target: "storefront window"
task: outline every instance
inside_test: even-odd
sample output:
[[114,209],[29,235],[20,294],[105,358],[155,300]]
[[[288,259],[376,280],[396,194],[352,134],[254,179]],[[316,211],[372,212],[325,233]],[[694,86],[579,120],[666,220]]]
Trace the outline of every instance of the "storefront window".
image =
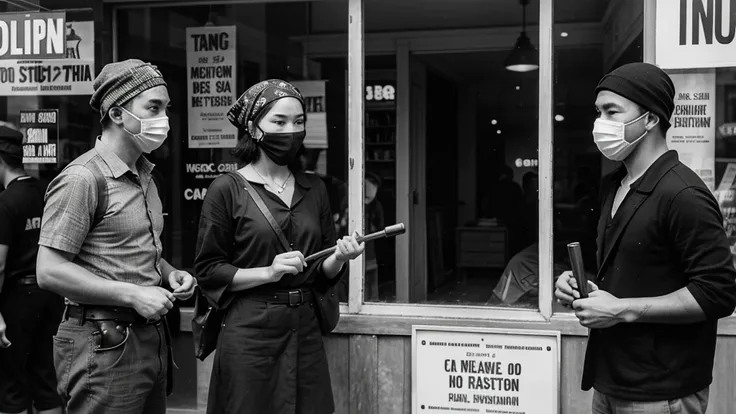
[[[537,296],[533,286],[523,293],[515,284],[516,277],[508,277],[511,267],[525,273],[536,273],[528,263],[511,260],[517,255],[535,249],[537,238],[537,197],[539,72],[535,66],[523,72],[509,70],[511,51],[522,32],[525,11],[526,35],[535,46],[538,42],[539,3],[533,0],[527,5],[496,2],[474,3],[434,2],[432,7],[415,0],[397,3],[365,1],[366,52],[365,91],[365,232],[372,232],[406,218],[407,236],[378,240],[367,251],[365,259],[364,302],[381,302],[483,305],[537,309]],[[390,55],[382,53],[388,41],[396,45]],[[538,50],[528,52],[538,63]],[[527,276],[518,277],[523,285]]]
[[[643,60],[642,15],[644,6],[639,2],[596,2],[574,3],[577,15],[586,17],[581,21],[599,29],[596,37],[585,35],[580,26],[577,31],[564,17],[563,4],[556,2],[554,38],[555,46],[554,99],[554,173],[553,194],[554,264],[552,273],[555,278],[571,268],[567,247],[567,243],[580,242],[587,277],[594,281],[597,270],[596,253],[596,234],[599,215],[599,191],[601,178],[620,165],[608,160],[600,154],[592,139],[592,127],[596,117],[594,89],[601,77],[620,65]],[[556,312],[572,312],[569,308],[564,308],[554,301],[552,309]],[[571,41],[577,37],[587,37],[587,41],[576,44]]]
[[[219,174],[239,168],[231,152],[235,139],[223,139],[209,144],[197,139],[197,131],[213,127],[212,122],[197,116],[200,105],[218,105],[198,99],[209,95],[226,96],[230,103],[249,87],[263,79],[278,78],[294,83],[306,97],[308,117],[306,146],[299,168],[319,174],[325,179],[335,213],[346,193],[346,109],[347,105],[346,62],[347,37],[345,33],[336,33],[341,48],[332,55],[312,56],[306,45],[309,36],[329,30],[330,21],[347,16],[347,5],[343,2],[334,3],[337,7],[322,11],[314,9],[311,2],[210,5],[178,7],[153,7],[122,9],[118,11],[119,42],[117,59],[137,58],[157,64],[166,79],[172,102],[169,112],[171,131],[164,146],[151,154],[162,174],[164,193],[168,207],[167,234],[169,238],[167,245],[174,266],[191,270],[200,208],[208,186]],[[198,67],[208,67],[208,62],[199,60],[191,61],[192,50],[187,38],[208,32],[208,28],[222,28],[221,32],[228,35],[227,44],[210,44],[211,36],[197,37],[205,40],[202,47],[214,47],[211,64],[220,59],[225,72],[220,72],[224,81],[216,85],[217,91],[200,91],[187,87],[198,83],[191,76],[203,73]],[[226,131],[231,128],[225,119],[223,125],[213,125]],[[214,109],[226,112],[230,104]],[[216,48],[226,46],[224,51],[218,53]]]
[[[99,53],[95,44],[95,15],[88,1],[78,0],[69,2],[68,7],[79,7],[79,9],[65,11],[66,27],[60,29],[66,30],[67,42],[66,47],[67,57],[62,59],[34,60],[0,60],[0,121],[10,122],[25,132],[30,130],[44,130],[44,136],[39,140],[42,144],[27,146],[24,167],[29,174],[49,182],[71,161],[91,148],[99,131],[98,117],[88,106],[95,70],[95,54]],[[39,69],[45,65],[60,74],[65,66],[82,68],[76,77],[59,76],[53,81],[45,81]],[[38,10],[31,5],[0,2],[0,12],[18,13]],[[51,128],[39,128],[38,118],[40,114],[53,114],[46,117]],[[54,7],[51,2],[41,1],[38,7]]]
[[[238,160],[231,154],[237,132],[217,113],[226,113],[233,101],[249,87],[262,80],[277,78],[292,82],[304,94],[307,107],[307,134],[304,153],[292,167],[320,175],[326,185],[337,227],[340,206],[347,194],[347,28],[335,29],[332,21],[347,19],[347,1],[325,2],[321,1],[185,5],[120,6],[117,11],[117,60],[136,58],[156,64],[167,82],[172,104],[168,112],[171,129],[164,145],[150,155],[157,168],[165,211],[164,254],[175,267],[192,271],[200,210],[209,185],[218,175],[238,169]],[[178,355],[191,355],[179,361],[183,377],[194,378],[195,367],[190,337],[174,340]],[[196,403],[196,382],[179,382],[179,390],[168,400],[171,407],[186,407]],[[326,51],[309,49],[312,36],[329,36],[334,47]],[[193,305],[191,300],[179,305],[184,307]]]
[[[707,100],[704,104],[716,105],[710,110],[715,112],[715,124],[710,124],[709,118],[701,118],[709,122],[698,126],[699,128],[711,131],[715,137],[714,150],[714,175],[713,188],[724,218],[724,225],[736,263],[736,123],[736,68],[720,68],[715,70],[711,69],[705,71],[705,76],[715,80],[715,85],[709,85],[715,88],[715,94],[714,101]],[[701,90],[709,87],[708,83],[698,86]],[[707,96],[701,95],[702,99]]]

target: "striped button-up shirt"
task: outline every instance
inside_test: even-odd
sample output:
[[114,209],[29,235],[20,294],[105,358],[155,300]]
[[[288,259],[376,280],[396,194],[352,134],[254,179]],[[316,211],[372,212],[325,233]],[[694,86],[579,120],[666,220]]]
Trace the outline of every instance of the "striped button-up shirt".
[[[95,150],[79,162],[83,165],[71,165],[52,181],[48,188],[39,244],[75,255],[74,262],[94,274],[105,279],[132,283],[143,286],[155,286],[161,283],[160,263],[162,250],[160,238],[163,228],[162,204],[151,174],[154,167],[146,158],[140,157],[136,164],[137,175],[116,155],[104,141],[97,139]],[[95,227],[91,228],[97,204],[98,193],[95,177],[88,167],[88,163],[95,163],[105,177],[108,194],[108,208],[102,219]]]

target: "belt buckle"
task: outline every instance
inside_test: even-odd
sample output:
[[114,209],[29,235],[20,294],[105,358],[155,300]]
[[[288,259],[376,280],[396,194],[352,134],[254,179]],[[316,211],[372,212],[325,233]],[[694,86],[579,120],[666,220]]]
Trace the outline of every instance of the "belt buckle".
[[300,290],[294,290],[288,292],[288,306],[291,307],[296,307],[300,306],[303,302],[303,292]]

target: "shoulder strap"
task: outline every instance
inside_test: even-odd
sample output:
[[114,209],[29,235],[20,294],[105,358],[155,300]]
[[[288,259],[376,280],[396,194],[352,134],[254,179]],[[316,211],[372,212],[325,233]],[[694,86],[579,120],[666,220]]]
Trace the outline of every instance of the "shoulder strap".
[[104,175],[97,165],[93,162],[90,162],[86,165],[93,174],[95,178],[97,189],[98,198],[93,221],[90,228],[91,229],[95,228],[101,221],[107,211],[108,205],[108,199],[107,184]]
[[95,162],[90,159],[97,154],[95,149],[93,148],[66,166],[65,169],[72,165],[81,165],[88,169],[93,175],[95,179],[98,198],[92,223],[91,222],[90,230],[98,225],[107,211],[108,205],[108,192],[106,180],[102,172]]
[[269,223],[280,242],[286,251],[290,251],[292,250],[289,243],[280,227],[274,218],[263,200],[250,182],[246,179],[238,172],[234,171],[229,173],[239,182],[243,185],[245,189],[250,195],[257,205]]

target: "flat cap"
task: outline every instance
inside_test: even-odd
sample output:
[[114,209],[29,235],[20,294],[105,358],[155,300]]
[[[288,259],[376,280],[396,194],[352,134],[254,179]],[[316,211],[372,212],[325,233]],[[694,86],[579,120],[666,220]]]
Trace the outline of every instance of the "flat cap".
[[10,124],[0,121],[0,152],[13,156],[22,157],[23,152],[22,150],[23,134]]

